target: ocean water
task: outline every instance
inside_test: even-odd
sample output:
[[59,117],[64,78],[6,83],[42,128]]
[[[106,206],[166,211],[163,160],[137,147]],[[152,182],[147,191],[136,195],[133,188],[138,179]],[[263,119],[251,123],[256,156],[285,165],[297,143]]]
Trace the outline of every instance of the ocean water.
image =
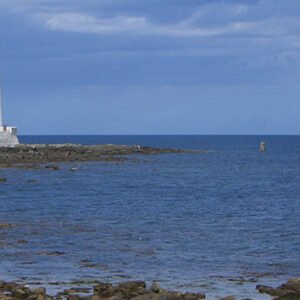
[[[0,185],[0,222],[12,222],[18,227],[0,230],[0,250],[1,278],[36,283],[70,282],[76,280],[101,280],[115,282],[138,279],[160,282],[163,287],[179,290],[202,291],[207,293],[209,299],[218,299],[223,295],[234,294],[240,297],[250,296],[254,299],[269,299],[255,293],[255,285],[259,283],[278,284],[290,277],[300,276],[300,136],[21,136],[20,141],[26,143],[136,144],[152,146],[208,150],[204,153],[190,154],[165,154],[149,156],[137,155],[122,163],[92,162],[73,164],[61,164],[60,171],[10,169],[0,170],[0,177],[7,177],[7,183]],[[267,143],[267,152],[259,153],[259,143],[264,139]],[[68,171],[73,166],[78,168],[77,172]]]

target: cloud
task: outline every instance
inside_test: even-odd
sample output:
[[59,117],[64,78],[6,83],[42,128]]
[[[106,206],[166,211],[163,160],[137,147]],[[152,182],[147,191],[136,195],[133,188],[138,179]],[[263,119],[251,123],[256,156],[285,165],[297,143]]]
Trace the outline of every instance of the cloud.
[[177,24],[154,24],[150,22],[143,16],[126,16],[120,15],[110,18],[101,18],[93,16],[89,14],[67,12],[65,13],[44,13],[36,14],[35,17],[43,22],[45,27],[51,30],[69,32],[106,34],[129,33],[148,35],[158,35],[180,37],[205,37],[219,35],[225,35],[242,33],[251,35],[258,34],[261,28],[265,28],[259,35],[271,35],[284,34],[284,28],[277,24],[281,24],[280,20],[272,19],[256,22],[233,22],[220,26],[195,26],[191,21],[192,17],[186,22],[184,21]]
[[272,9],[269,0],[264,0],[255,5],[236,4],[228,2],[212,2],[208,4],[196,7],[193,13],[187,16],[183,16],[175,22],[171,20],[166,15],[163,20],[157,21],[153,16],[145,14],[133,14],[125,10],[122,13],[118,12],[113,15],[105,16],[102,10],[95,13],[88,11],[81,10],[81,11],[68,10],[64,7],[60,7],[60,10],[53,11],[53,6],[50,11],[37,12],[33,14],[34,18],[40,21],[47,29],[56,31],[86,33],[105,34],[112,34],[125,33],[143,35],[157,35],[175,37],[202,37],[232,35],[254,36],[259,37],[287,35],[300,32],[300,21],[298,17],[289,15],[289,12],[285,11],[281,15],[278,10]]
[[[163,56],[187,56],[191,57],[200,56],[222,56],[231,59],[235,57],[238,65],[253,67],[266,67],[274,65],[282,66],[290,65],[299,60],[298,53],[300,46],[299,38],[300,32],[300,21],[299,17],[300,5],[300,0],[272,0],[246,1],[242,0],[185,2],[178,0],[166,0],[160,4],[159,0],[145,0],[141,3],[137,0],[85,0],[26,0],[0,0],[0,12],[6,9],[18,13],[16,23],[29,22],[31,26],[24,26],[24,32],[32,35],[31,29],[38,28],[38,35],[44,35],[44,30],[51,32],[50,36],[56,48],[54,57],[65,58],[83,56],[96,58],[100,55],[115,56],[133,56],[140,55]],[[69,39],[91,41],[83,44],[79,53],[68,44]],[[18,35],[23,37],[23,29],[20,25],[21,34]],[[38,39],[33,39],[32,44],[37,43]],[[67,33],[79,33],[78,36],[73,35]],[[64,35],[59,34],[55,32],[63,32]]]
[[[67,0],[63,2],[58,0],[9,0],[0,0],[0,9],[21,12],[28,17],[36,20],[47,29],[54,31],[102,34],[124,34],[149,35],[177,37],[203,37],[236,35],[234,36],[257,37],[288,35],[300,33],[300,20],[294,10],[300,9],[299,0],[276,0],[276,6],[273,0],[261,0],[257,2],[233,1],[211,1],[206,4],[190,4],[183,6],[181,1],[173,0],[173,7],[178,8],[175,19],[171,14],[162,13],[167,10],[171,10],[169,1],[160,4],[162,12],[158,11],[152,1],[145,0],[142,4],[134,0],[124,0],[111,2],[107,0],[96,1],[92,0],[81,1],[77,0]],[[189,7],[185,11],[184,7]]]
[[108,19],[100,19],[90,15],[86,14],[67,12],[68,13],[48,14],[40,14],[36,15],[37,18],[42,20],[45,22],[45,26],[49,29],[59,31],[77,32],[92,33],[110,33],[133,32],[137,32],[141,30],[146,31],[149,26],[148,25],[144,17],[138,17],[118,16]]

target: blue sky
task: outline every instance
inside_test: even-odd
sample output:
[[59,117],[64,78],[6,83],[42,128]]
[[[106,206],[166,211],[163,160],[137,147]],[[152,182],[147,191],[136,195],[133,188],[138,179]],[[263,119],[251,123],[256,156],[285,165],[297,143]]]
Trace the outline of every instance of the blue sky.
[[4,93],[4,114],[7,123],[17,125],[21,134],[300,134],[300,0],[292,0],[154,0],[0,0],[0,72]]

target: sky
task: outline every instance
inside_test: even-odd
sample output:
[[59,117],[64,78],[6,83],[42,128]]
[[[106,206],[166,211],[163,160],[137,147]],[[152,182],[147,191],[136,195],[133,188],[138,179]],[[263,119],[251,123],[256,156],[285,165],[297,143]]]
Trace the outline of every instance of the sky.
[[300,134],[300,0],[90,0],[0,0],[0,74],[3,91],[4,120],[9,125],[17,125],[20,134]]

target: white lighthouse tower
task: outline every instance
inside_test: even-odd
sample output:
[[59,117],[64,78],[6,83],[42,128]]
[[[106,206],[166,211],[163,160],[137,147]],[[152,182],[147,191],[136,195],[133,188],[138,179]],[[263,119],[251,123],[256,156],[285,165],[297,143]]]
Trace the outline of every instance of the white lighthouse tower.
[[17,136],[17,128],[15,127],[6,126],[3,120],[2,101],[2,90],[0,85],[0,147],[14,147],[19,144],[19,142]]

